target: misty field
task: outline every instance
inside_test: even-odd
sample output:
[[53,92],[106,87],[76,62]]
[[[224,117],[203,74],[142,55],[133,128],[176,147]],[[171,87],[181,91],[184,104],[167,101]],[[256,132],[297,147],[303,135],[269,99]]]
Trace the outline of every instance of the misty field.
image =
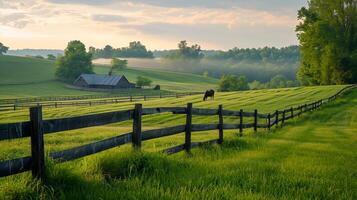
[[[55,72],[56,68],[54,62],[43,59],[12,56],[4,56],[0,55],[0,98],[17,98],[24,97],[47,96],[56,96],[71,95],[75,96],[86,95],[104,95],[108,93],[100,92],[85,91],[74,89],[59,81],[55,77]],[[190,73],[186,73],[157,69],[147,69],[129,68],[115,73],[125,75],[131,82],[135,83],[137,76],[143,76],[152,80],[152,86],[160,85],[162,91],[186,92],[197,91],[201,92],[207,89],[217,87],[218,79],[203,76]],[[99,74],[106,74],[109,72],[109,68],[105,66],[95,65],[94,67],[94,71]],[[123,93],[132,92],[136,94],[141,92],[135,91],[124,91]],[[150,94],[150,92],[142,90],[142,92],[146,94]],[[121,92],[115,92],[120,95]],[[152,93],[157,94],[157,92]]]
[[[256,133],[247,129],[241,138],[236,131],[225,131],[225,143],[221,146],[208,146],[201,149],[194,149],[189,157],[184,153],[168,156],[158,153],[162,149],[184,143],[184,134],[143,142],[142,153],[133,153],[130,145],[126,145],[94,155],[63,164],[54,164],[47,160],[48,180],[43,186],[31,179],[30,172],[0,179],[0,198],[24,199],[31,198],[66,199],[98,199],[234,199],[238,198],[257,199],[354,199],[356,183],[354,176],[356,172],[356,153],[352,150],[356,143],[356,107],[357,91],[353,90],[337,101],[325,106],[320,110],[288,122],[284,128],[274,129],[270,132],[262,130]],[[142,102],[144,107],[169,106],[183,106],[188,102],[193,102],[195,107],[215,108],[222,103],[225,109],[236,110],[242,108],[248,112],[255,108],[264,113],[309,102],[332,95],[345,86],[327,86],[241,92],[219,93],[214,101],[202,102],[201,95],[186,97],[180,99],[172,98]],[[45,136],[45,150],[49,152],[67,149],[131,131],[131,121],[109,125],[64,132]],[[126,109],[134,107],[132,103],[85,107],[50,109],[44,109],[44,118],[53,118]],[[0,142],[1,160],[29,155],[30,151],[29,138]],[[143,117],[143,129],[151,129],[184,123],[184,116],[164,114]],[[1,123],[27,120],[28,111],[4,112],[0,117]],[[193,132],[192,141],[200,141],[217,138],[217,131]],[[193,117],[194,123],[217,122],[216,117]],[[227,117],[226,121],[233,121],[237,119]]]

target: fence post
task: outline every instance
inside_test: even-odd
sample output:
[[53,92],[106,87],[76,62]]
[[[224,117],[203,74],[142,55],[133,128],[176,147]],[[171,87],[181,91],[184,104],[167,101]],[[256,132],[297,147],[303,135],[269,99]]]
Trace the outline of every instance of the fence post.
[[142,120],[141,122],[142,116],[142,104],[135,104],[135,107],[133,115],[133,126],[132,141],[134,149],[139,150],[141,146],[141,136]]
[[276,110],[276,127],[278,127],[279,121],[279,112],[280,111]]
[[291,118],[294,118],[293,107],[291,107]]
[[144,101],[146,101],[146,95],[144,95]]
[[219,117],[219,125],[218,123],[219,135],[218,144],[222,144],[223,142],[223,106],[221,105],[219,105],[218,113]]
[[55,102],[55,108],[57,108],[57,102]]
[[271,116],[269,112],[268,117],[268,129],[270,132],[271,124]]
[[240,109],[239,118],[240,116],[239,128],[239,132],[242,133],[243,133],[243,109]]
[[285,122],[285,114],[286,110],[284,108],[283,112],[282,121],[281,125],[283,126]]
[[32,176],[39,179],[43,180],[45,175],[45,171],[44,152],[44,147],[43,130],[42,111],[42,107],[37,106],[39,107],[31,107],[30,109],[30,113],[31,135],[31,147],[32,169]]
[[300,112],[299,117],[303,112],[303,107],[304,106],[300,105]]
[[16,108],[16,104],[13,105],[13,109],[15,112]]
[[191,137],[192,121],[192,103],[188,103],[187,105],[186,112],[186,119],[185,136],[185,149],[189,154],[191,147]]
[[130,95],[130,102],[132,102],[132,95]]
[[258,112],[256,108],[254,111],[254,131],[256,132],[257,131],[258,117],[257,118]]
[[162,93],[160,91],[160,100],[162,97]]

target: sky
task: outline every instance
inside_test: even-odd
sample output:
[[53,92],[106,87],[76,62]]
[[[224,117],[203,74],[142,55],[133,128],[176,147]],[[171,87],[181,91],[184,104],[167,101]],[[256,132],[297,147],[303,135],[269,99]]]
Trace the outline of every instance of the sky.
[[245,48],[255,48],[267,46],[282,47],[297,44],[295,29],[297,22],[297,10],[306,5],[306,0],[0,0],[0,41],[11,49],[33,48],[40,49],[64,49],[70,40],[81,40],[87,47],[92,46],[102,48],[107,44],[116,47],[128,46],[129,41],[140,41],[150,49],[172,49],[177,48],[177,43],[182,40],[187,40],[190,44],[197,43],[204,49],[217,49],[226,50],[234,47]]

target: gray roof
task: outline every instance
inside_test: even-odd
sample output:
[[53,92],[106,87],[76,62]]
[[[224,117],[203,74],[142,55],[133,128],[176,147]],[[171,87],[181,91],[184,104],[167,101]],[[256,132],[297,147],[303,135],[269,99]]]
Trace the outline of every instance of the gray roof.
[[118,84],[118,82],[125,76],[110,75],[112,76],[107,75],[89,74],[83,74],[79,76],[75,82],[82,77],[87,83],[89,85],[99,85],[114,86]]

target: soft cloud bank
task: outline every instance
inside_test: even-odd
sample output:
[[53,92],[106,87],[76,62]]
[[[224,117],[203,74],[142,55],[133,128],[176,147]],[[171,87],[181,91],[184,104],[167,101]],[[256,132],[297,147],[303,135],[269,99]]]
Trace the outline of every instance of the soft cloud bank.
[[140,40],[150,48],[155,49],[175,48],[178,41],[183,39],[200,44],[205,48],[227,49],[235,46],[242,47],[283,46],[297,43],[294,31],[297,9],[305,5],[305,0],[269,0],[263,1],[259,0],[243,1],[222,0],[218,1],[208,0],[197,0],[193,1],[185,0],[168,1],[164,0],[130,0],[121,1],[109,0],[105,1],[99,0],[20,0],[15,2],[11,0],[0,0],[0,41],[7,44],[13,48],[64,48],[69,40],[80,39],[88,45],[99,47],[109,44],[116,46],[122,46],[133,40]]

